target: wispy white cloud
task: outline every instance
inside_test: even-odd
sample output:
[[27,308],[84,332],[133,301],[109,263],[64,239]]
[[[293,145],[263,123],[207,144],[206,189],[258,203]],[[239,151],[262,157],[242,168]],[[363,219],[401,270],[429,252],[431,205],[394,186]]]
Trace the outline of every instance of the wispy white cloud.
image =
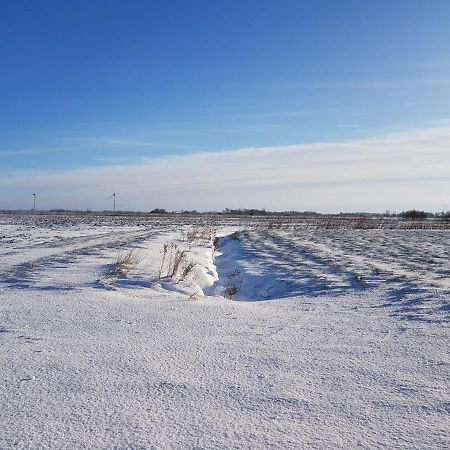
[[76,143],[80,146],[94,148],[128,148],[152,150],[159,150],[162,148],[166,149],[197,150],[208,150],[205,148],[200,148],[196,146],[192,146],[180,144],[164,142],[157,142],[140,139],[134,139],[119,137],[95,136],[89,137],[82,137],[64,138],[66,142]]
[[16,157],[22,155],[35,155],[51,153],[56,153],[60,152],[64,150],[67,151],[72,151],[76,148],[48,147],[31,147],[29,148],[13,148],[15,149],[7,148],[0,148],[0,158],[5,158]]
[[450,87],[450,79],[448,78],[443,79],[425,78],[418,78],[416,79],[377,79],[355,80],[349,80],[326,82],[316,82],[309,84],[298,85],[301,87],[307,88],[307,87],[323,89],[395,89],[404,88],[427,87]]
[[[255,81],[251,83],[252,87],[268,89],[273,88],[279,89],[324,90],[374,90],[397,89],[427,87],[446,88],[450,87],[450,78],[446,77],[440,78],[396,78],[388,79],[376,78],[358,79],[336,80],[326,81],[328,80],[318,81],[300,82],[287,80],[271,81]],[[241,87],[245,83],[239,82],[226,82],[221,86],[225,88]]]
[[450,199],[450,127],[441,127],[393,134],[382,139],[345,142],[244,149],[218,152],[199,152],[192,154],[143,159],[141,163],[132,165],[93,167],[69,171],[13,173],[0,178],[0,188],[4,194],[0,208],[29,207],[29,195],[33,186],[39,185],[41,190],[40,203],[42,207],[90,208],[103,209],[109,206],[107,198],[114,183],[117,189],[119,206],[124,209],[151,209],[158,206],[173,209],[221,209],[225,207],[263,207],[271,209],[290,209],[331,211],[400,209],[413,207],[436,210]]
[[[163,150],[175,150],[202,151],[209,150],[206,148],[193,145],[186,145],[163,142],[155,142],[143,140],[114,137],[74,137],[68,138],[60,139],[61,143],[59,146],[36,147],[14,148],[0,148],[0,158],[6,158],[15,157],[23,155],[36,155],[53,153],[72,152],[100,149],[126,149],[153,151],[157,152]],[[130,161],[131,155],[127,156],[114,156],[114,161],[122,158],[126,158]],[[139,156],[134,159],[140,159]],[[101,158],[105,160],[108,158]]]

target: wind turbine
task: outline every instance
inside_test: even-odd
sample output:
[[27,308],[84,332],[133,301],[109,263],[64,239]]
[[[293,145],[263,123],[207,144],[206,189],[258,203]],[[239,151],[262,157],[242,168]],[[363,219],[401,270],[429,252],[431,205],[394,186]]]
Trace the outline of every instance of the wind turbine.
[[36,212],[36,196],[37,196],[36,192],[32,194],[33,198],[33,212]]
[[115,212],[116,208],[116,195],[114,187],[114,184],[113,187],[113,192],[111,196],[108,198],[113,198],[113,212]]

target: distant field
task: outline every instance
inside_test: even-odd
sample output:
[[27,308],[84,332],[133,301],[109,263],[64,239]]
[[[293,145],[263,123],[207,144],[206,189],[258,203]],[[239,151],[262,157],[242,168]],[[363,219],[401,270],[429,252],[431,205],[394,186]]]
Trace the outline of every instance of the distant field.
[[[142,280],[147,276],[149,287],[154,281],[163,242],[179,241],[180,249],[187,245],[182,238],[182,231],[209,228],[220,235],[235,233],[220,242],[221,248],[214,262],[218,269],[218,279],[206,283],[206,291],[219,293],[229,281],[226,276],[234,270],[238,270],[239,291],[235,293],[234,299],[259,300],[300,296],[316,297],[368,291],[382,291],[386,297],[386,306],[398,314],[433,320],[445,320],[450,313],[441,299],[450,292],[450,232],[444,228],[449,224],[443,221],[412,221],[386,218],[292,217],[226,217],[206,215],[133,216],[91,215],[22,215],[0,215],[0,286],[15,287],[72,289],[92,286],[119,251],[137,249],[153,261],[134,276]],[[212,246],[211,242],[202,243],[204,247]]]

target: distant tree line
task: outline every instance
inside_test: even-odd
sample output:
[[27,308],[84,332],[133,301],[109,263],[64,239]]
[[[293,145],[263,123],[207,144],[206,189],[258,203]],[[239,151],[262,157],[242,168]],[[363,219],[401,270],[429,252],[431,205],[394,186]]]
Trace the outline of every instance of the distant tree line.
[[[150,211],[117,211],[113,212],[108,210],[99,211],[85,210],[75,210],[55,208],[55,209],[37,211],[31,212],[34,214],[44,214],[48,213],[57,214],[97,214],[99,213],[107,215],[135,215],[144,216],[150,214],[172,214],[195,215],[199,214],[208,215],[250,216],[300,216],[305,217],[318,216],[350,218],[355,217],[370,219],[370,218],[385,217],[400,218],[410,220],[441,219],[450,220],[450,211],[445,212],[433,213],[415,209],[407,210],[399,213],[388,211],[381,213],[355,212],[341,212],[336,214],[322,213],[311,211],[298,211],[294,210],[286,211],[269,211],[265,209],[251,208],[239,208],[235,209],[227,208],[221,211],[216,211],[200,212],[196,210],[183,210],[180,212],[169,211],[163,208],[155,208]],[[24,212],[24,210],[0,210],[1,213],[19,213]]]
[[400,214],[401,217],[408,219],[425,219],[430,216],[430,214],[424,211],[416,210],[417,209],[413,209],[411,210],[405,211]]

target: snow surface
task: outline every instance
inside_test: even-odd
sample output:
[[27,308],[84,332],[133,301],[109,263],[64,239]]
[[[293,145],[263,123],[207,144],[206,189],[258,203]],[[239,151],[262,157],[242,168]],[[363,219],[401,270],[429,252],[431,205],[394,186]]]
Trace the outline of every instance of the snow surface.
[[[220,220],[205,218],[168,218],[45,216],[4,216],[0,216],[0,397],[0,448],[113,448],[117,449],[180,448],[441,448],[450,447],[449,353],[449,230],[333,230],[304,228],[300,222],[281,229],[262,227],[258,221]],[[186,251],[186,262],[196,264],[185,278],[158,277],[164,243],[173,243]],[[107,276],[117,256],[132,249],[141,260],[126,276]],[[189,240],[188,231],[213,227],[221,237],[216,249],[208,237]],[[236,293],[223,298],[230,284],[236,285]]]

